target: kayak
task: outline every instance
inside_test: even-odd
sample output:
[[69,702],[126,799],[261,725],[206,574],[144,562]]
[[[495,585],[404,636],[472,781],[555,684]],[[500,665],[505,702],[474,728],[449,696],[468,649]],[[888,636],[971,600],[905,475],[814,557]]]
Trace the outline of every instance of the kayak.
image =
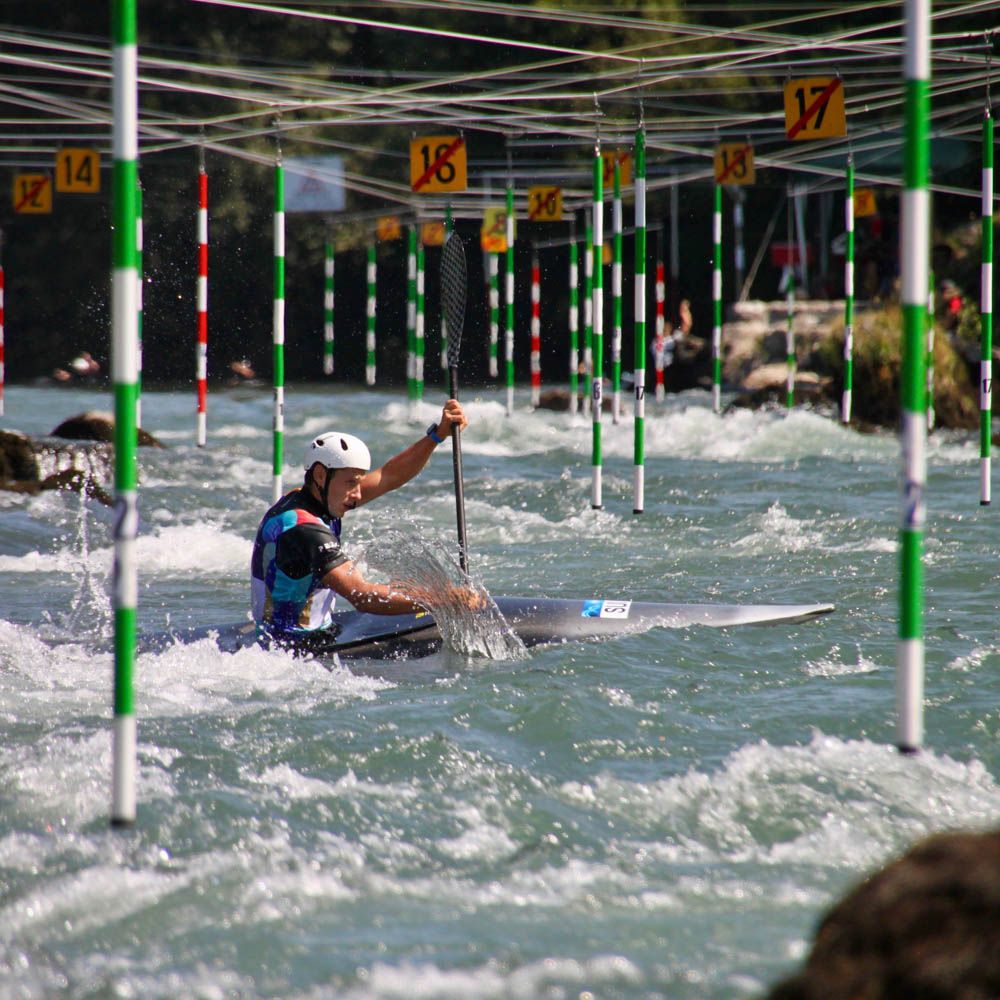
[[[514,634],[528,647],[586,640],[598,640],[647,631],[652,628],[725,627],[802,622],[833,612],[833,604],[747,605],[661,603],[613,599],[570,599],[504,596],[491,598]],[[429,655],[442,647],[443,636],[432,614],[377,615],[352,610],[334,613],[330,627],[278,642],[259,636],[254,623],[174,629],[140,640],[140,650],[156,650],[177,642],[185,643],[212,637],[222,651],[233,651],[257,644],[286,646],[303,653],[388,659],[402,659]]]

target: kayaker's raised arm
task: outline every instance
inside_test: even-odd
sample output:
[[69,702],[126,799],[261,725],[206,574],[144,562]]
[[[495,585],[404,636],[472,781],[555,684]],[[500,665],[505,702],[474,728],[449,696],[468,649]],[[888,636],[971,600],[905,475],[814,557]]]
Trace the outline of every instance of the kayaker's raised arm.
[[436,424],[432,423],[420,439],[387,461],[380,467],[368,473],[362,480],[360,505],[366,503],[405,484],[423,469],[437,445],[447,439],[451,434],[453,426],[457,425],[463,431],[469,424],[458,400],[448,399],[443,408],[441,418]]

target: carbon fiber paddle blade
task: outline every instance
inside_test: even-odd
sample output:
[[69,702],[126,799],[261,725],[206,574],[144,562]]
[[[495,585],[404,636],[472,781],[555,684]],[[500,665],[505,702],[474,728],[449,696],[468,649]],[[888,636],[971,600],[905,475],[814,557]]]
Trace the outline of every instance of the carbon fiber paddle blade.
[[452,232],[444,244],[441,261],[441,298],[448,331],[447,355],[449,368],[457,367],[466,307],[467,269],[465,249],[462,239],[456,232]]

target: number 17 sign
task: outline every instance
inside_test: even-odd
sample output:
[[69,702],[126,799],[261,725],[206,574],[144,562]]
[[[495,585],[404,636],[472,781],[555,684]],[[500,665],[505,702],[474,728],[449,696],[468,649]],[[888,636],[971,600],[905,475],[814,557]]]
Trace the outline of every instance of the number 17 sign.
[[846,136],[846,123],[844,91],[840,77],[826,78],[803,78],[788,81],[784,87],[784,102],[786,135],[789,140],[802,140],[841,137]]

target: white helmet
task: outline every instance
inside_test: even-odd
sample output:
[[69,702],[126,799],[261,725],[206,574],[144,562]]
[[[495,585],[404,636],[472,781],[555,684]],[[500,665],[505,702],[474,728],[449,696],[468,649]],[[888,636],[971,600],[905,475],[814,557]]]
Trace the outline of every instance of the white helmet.
[[353,468],[368,472],[371,468],[371,457],[367,446],[358,438],[352,435],[331,431],[316,437],[306,448],[304,459],[304,469],[307,473],[316,462],[329,469]]

